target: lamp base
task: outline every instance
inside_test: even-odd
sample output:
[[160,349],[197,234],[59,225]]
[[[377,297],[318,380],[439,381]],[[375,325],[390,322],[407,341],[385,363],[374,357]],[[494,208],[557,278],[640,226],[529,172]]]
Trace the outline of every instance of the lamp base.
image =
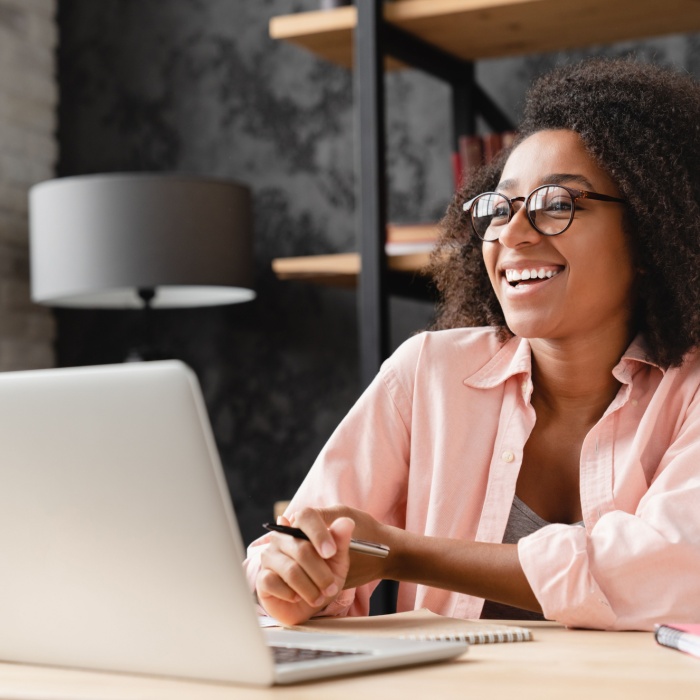
[[136,362],[172,359],[163,352],[152,346],[150,336],[152,336],[152,315],[153,311],[152,306],[152,302],[156,295],[156,289],[151,287],[141,287],[137,289],[137,293],[143,304],[141,312],[141,346],[132,348],[127,354],[123,362]]

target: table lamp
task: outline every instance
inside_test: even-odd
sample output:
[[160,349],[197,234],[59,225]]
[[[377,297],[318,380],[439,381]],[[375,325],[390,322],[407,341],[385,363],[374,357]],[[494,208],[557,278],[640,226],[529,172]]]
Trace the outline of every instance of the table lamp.
[[31,294],[33,302],[54,307],[119,309],[141,309],[139,338],[125,357],[129,361],[170,357],[170,353],[155,348],[151,309],[212,306],[242,302],[255,298],[251,285],[253,276],[251,196],[248,187],[232,181],[167,174],[118,173],[67,177],[47,181],[32,187],[29,194]]
[[117,173],[89,175],[53,179],[33,186],[30,191],[30,256],[32,301],[49,306],[94,308],[178,308],[236,303],[253,299],[251,200],[249,188],[232,181],[166,174]]

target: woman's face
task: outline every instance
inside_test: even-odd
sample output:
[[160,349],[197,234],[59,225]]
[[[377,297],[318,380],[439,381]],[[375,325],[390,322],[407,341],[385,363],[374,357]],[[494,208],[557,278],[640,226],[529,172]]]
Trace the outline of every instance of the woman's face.
[[[501,227],[499,241],[482,243],[483,259],[509,328],[516,336],[556,340],[573,339],[599,334],[604,337],[614,330],[629,335],[633,304],[632,291],[634,275],[627,238],[623,230],[624,204],[579,199],[576,203],[576,214],[571,226],[562,234],[550,237],[539,234],[528,221],[522,203],[515,203],[517,211],[509,223]],[[497,191],[509,197],[526,196],[536,187],[553,182],[574,188],[619,197],[620,193],[610,178],[595,163],[587,153],[578,135],[568,130],[548,130],[535,133],[526,139],[513,151],[505,165]],[[525,270],[537,272],[528,280],[514,283],[506,278]]]

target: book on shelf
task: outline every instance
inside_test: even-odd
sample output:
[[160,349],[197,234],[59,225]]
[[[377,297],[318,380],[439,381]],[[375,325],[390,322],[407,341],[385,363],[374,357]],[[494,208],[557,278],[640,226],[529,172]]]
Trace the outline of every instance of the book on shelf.
[[502,148],[502,138],[500,133],[488,133],[483,136],[483,158],[485,164],[491,163]]
[[425,609],[364,617],[316,618],[290,628],[299,631],[323,632],[337,634],[366,635],[440,641],[465,641],[471,644],[485,644],[527,641],[533,639],[530,629],[514,625],[478,620],[469,620],[442,616]]
[[700,624],[666,623],[657,626],[655,632],[655,639],[661,645],[681,651],[696,657],[700,658]]
[[502,149],[511,148],[517,133],[513,131],[498,133],[489,133],[482,135],[472,135],[466,134],[459,136],[457,151],[453,155],[453,168],[456,188],[458,189],[467,184],[472,173],[480,166],[490,163]]
[[471,174],[484,163],[484,152],[483,141],[481,137],[477,135],[461,135],[458,140],[458,150],[461,167],[457,184],[458,188],[467,182]]

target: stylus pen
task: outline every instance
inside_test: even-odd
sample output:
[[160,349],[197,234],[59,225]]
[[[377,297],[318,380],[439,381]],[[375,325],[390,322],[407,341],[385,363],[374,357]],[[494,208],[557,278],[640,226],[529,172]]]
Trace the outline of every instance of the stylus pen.
[[[390,551],[389,547],[385,545],[356,539],[351,539],[349,549],[352,551],[383,558],[387,557]],[[263,526],[266,530],[278,532],[289,535],[299,539],[309,540],[309,538],[301,529],[287,526],[270,523],[264,523]]]

